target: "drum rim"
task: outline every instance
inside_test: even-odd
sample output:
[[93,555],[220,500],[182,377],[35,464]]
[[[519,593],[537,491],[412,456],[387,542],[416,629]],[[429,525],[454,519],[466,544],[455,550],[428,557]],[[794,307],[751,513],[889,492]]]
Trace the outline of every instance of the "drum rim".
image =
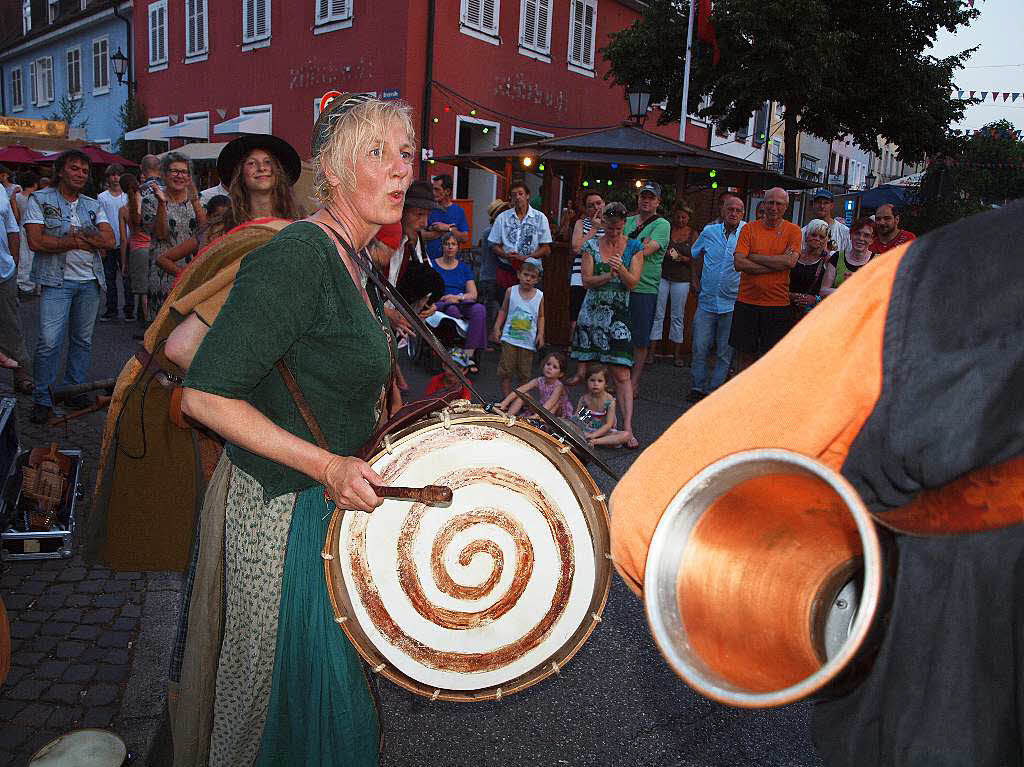
[[45,754],[46,751],[55,744],[68,736],[83,733],[100,733],[104,735],[111,736],[119,742],[124,752],[121,756],[122,764],[128,755],[127,744],[123,738],[114,731],[101,728],[86,727],[84,728],[77,728],[63,733],[45,744],[36,751],[28,762],[29,767],[33,764],[38,757]]
[[[430,686],[416,680],[396,668],[377,650],[353,616],[352,605],[338,559],[332,553],[338,551],[341,527],[347,513],[362,513],[337,509],[333,512],[322,553],[327,588],[336,622],[370,669],[408,691],[430,699],[452,702],[469,702],[498,700],[537,684],[560,671],[583,646],[601,619],[607,601],[612,579],[609,514],[604,496],[583,464],[570,450],[562,451],[568,445],[522,419],[486,413],[478,406],[463,406],[443,410],[389,435],[391,449],[426,429],[446,428],[446,422],[453,425],[471,423],[489,426],[521,438],[552,462],[566,480],[580,504],[591,534],[594,558],[595,580],[586,618],[576,629],[566,642],[535,667],[504,683],[474,690],[455,690]],[[565,459],[576,471],[569,477],[555,458]],[[370,465],[390,452],[386,446],[367,460]]]

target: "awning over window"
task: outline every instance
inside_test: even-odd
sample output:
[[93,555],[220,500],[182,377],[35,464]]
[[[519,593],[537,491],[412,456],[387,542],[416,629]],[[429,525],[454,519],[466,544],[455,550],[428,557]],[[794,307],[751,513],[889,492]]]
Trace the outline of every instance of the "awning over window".
[[151,118],[146,126],[125,133],[124,139],[130,141],[140,140],[157,141],[166,141],[165,132],[168,128],[170,122],[169,117],[162,117],[160,118]]
[[215,134],[232,134],[236,133],[251,134],[271,134],[271,113],[268,108],[266,111],[244,113],[235,118],[230,119],[218,124],[214,128]]
[[209,140],[209,118],[208,114],[203,114],[194,116],[186,115],[183,121],[175,125],[166,128],[163,132],[164,138],[191,138]]

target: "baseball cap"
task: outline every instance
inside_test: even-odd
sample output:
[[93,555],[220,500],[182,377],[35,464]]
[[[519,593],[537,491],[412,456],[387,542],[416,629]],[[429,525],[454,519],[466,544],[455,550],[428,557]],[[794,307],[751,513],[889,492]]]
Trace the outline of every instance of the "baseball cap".
[[544,270],[542,262],[538,258],[531,257],[524,260],[523,265],[530,265],[537,269],[542,275]]
[[639,193],[647,192],[651,193],[655,196],[660,198],[662,193],[662,189],[660,184],[654,181],[646,181],[639,191]]
[[818,189],[813,195],[812,199],[818,199],[822,198],[830,200],[834,200],[834,196],[829,190],[825,189]]

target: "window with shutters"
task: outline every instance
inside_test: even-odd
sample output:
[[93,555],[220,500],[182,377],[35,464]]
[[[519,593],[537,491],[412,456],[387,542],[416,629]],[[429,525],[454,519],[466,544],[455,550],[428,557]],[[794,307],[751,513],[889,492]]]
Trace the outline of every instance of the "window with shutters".
[[59,15],[60,9],[59,4],[59,0],[48,0],[48,23],[53,24]]
[[521,0],[520,21],[520,52],[525,55],[540,54],[533,57],[550,62],[550,37],[552,8],[550,0]]
[[157,0],[148,6],[149,58],[149,65],[151,69],[158,67],[165,68],[168,60],[167,47],[167,0]]
[[23,26],[23,34],[27,35],[31,32],[32,24],[31,0],[23,0],[22,12]]
[[207,0],[185,0],[185,31],[186,53],[185,58],[186,62],[193,60],[205,60],[208,52],[208,23],[207,19],[208,9]]
[[271,0],[243,0],[243,50],[247,50],[268,45],[271,35]]
[[352,23],[352,10],[353,0],[314,0],[315,6],[315,17],[314,34],[320,34],[338,29],[350,27]]
[[92,40],[93,84],[93,95],[100,95],[109,92],[109,74],[110,70],[109,59],[109,42],[107,36]]
[[52,57],[44,57],[36,60],[35,64],[37,87],[37,106],[45,106],[54,101],[54,93],[53,64]]
[[34,106],[38,104],[38,79],[36,69],[36,64],[33,60],[29,65],[30,81],[30,96],[31,104]]
[[594,76],[595,41],[597,18],[597,0],[571,0],[568,47],[567,56],[570,70],[590,76]]
[[466,34],[496,45],[499,44],[499,19],[500,5],[499,0],[460,0],[460,31]]
[[19,66],[11,71],[11,95],[12,111],[22,111],[24,107],[22,80],[22,68]]
[[80,98],[82,94],[81,63],[81,53],[79,47],[67,49],[66,53],[67,75],[67,94],[69,98],[74,99]]

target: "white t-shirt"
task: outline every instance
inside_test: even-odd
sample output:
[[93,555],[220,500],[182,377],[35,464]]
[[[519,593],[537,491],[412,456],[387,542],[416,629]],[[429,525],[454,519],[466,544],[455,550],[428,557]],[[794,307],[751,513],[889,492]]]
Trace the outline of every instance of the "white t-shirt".
[[9,247],[7,235],[11,233],[18,234],[20,229],[5,189],[0,195],[0,230],[0,281],[5,281],[14,276],[16,269],[16,265]]
[[[86,250],[75,249],[66,251],[66,260],[62,279],[80,281],[97,279],[92,267],[93,261],[93,252]],[[30,199],[28,209],[23,216],[23,224],[45,224],[42,210],[34,194]],[[80,229],[82,225],[78,213],[79,202],[77,198],[73,203],[69,203],[71,213],[70,224]],[[102,205],[97,212],[96,219],[97,226],[102,223],[109,223]]]
[[115,249],[120,246],[120,228],[118,224],[118,215],[120,208],[127,204],[127,196],[124,191],[118,196],[113,196],[109,190],[105,190],[97,196],[97,200],[101,205],[106,215],[108,222],[113,222],[111,224],[115,238]]

